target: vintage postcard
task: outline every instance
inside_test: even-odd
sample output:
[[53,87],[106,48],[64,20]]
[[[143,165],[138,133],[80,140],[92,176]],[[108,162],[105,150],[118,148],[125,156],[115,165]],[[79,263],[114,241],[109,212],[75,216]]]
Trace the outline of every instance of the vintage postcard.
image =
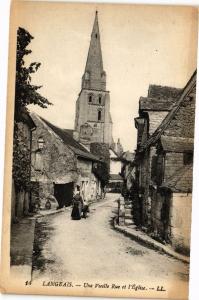
[[109,4],[24,1],[12,1],[10,19],[9,65],[7,115],[3,229],[0,287],[4,293],[118,297],[168,299],[188,299],[192,195],[192,181],[197,63],[197,9],[193,7],[119,4]]

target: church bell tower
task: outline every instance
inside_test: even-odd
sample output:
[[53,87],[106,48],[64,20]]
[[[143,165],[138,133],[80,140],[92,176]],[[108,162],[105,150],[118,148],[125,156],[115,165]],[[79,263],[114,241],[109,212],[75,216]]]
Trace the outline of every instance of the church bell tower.
[[95,17],[90,43],[86,64],[84,73],[82,77],[82,81],[81,90],[78,98],[76,102],[75,130],[78,135],[78,138],[81,143],[88,146],[94,142],[102,143],[106,143],[110,145],[113,143],[112,132],[112,122],[110,112],[110,97],[109,93],[106,89],[106,73],[103,67],[102,53],[101,49],[100,36],[98,21],[98,14],[96,11]]

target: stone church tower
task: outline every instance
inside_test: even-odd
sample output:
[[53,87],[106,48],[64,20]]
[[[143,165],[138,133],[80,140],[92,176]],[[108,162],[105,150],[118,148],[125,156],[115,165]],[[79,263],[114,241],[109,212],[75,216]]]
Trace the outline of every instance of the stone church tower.
[[110,112],[110,98],[109,91],[106,90],[106,73],[103,68],[102,53],[101,51],[100,36],[98,21],[98,15],[96,11],[96,13],[93,28],[91,36],[90,45],[84,73],[82,77],[82,84],[78,99],[77,98],[76,105],[75,130],[76,138],[83,144],[89,147],[90,143],[96,142],[101,143],[106,143],[110,145],[113,143],[112,132],[112,122]]

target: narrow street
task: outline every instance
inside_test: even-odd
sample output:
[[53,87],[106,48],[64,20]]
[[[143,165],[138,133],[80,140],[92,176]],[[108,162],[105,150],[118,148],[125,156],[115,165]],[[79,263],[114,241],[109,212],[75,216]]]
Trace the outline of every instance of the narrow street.
[[88,218],[77,221],[71,220],[69,210],[50,216],[38,219],[36,227],[36,242],[34,246],[33,268],[32,281],[51,280],[57,281],[66,280],[82,282],[91,282],[96,281],[100,282],[119,281],[128,282],[132,281],[141,282],[145,281],[156,282],[156,281],[169,283],[179,281],[188,281],[188,265],[168,256],[147,248],[115,231],[111,225],[111,221],[116,212],[117,204],[115,200],[118,198],[118,194],[108,194],[105,201],[93,205]]

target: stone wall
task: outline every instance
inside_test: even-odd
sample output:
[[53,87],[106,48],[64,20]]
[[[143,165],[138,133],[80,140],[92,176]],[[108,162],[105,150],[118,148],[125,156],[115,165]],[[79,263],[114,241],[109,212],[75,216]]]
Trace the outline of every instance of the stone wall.
[[[36,203],[41,207],[39,208],[44,208],[46,202],[49,197],[53,198],[54,194],[54,184],[64,184],[76,181],[78,177],[77,172],[77,164],[75,155],[71,149],[66,145],[62,141],[40,118],[35,115],[31,115],[36,125],[36,130],[33,131],[32,136],[32,142],[31,165],[31,179],[32,183],[38,184],[38,190],[36,195],[36,193],[32,195],[32,204]],[[40,148],[39,143],[42,139],[43,143],[43,149]]]
[[184,164],[183,157],[183,153],[179,153],[171,152],[170,153],[166,153],[164,165],[164,182],[168,180],[173,174],[181,168],[182,168]]
[[[32,145],[32,166],[31,179],[33,183],[38,184],[38,195],[33,195],[32,200],[34,202],[38,202],[38,196],[39,198],[41,208],[45,207],[46,200],[50,197],[54,196],[54,184],[59,189],[63,187],[61,185],[73,184],[73,189],[80,185],[80,191],[84,199],[91,200],[91,201],[96,200],[97,194],[101,195],[101,188],[99,180],[95,176],[92,171],[92,166],[93,162],[90,160],[82,159],[79,157],[77,158],[75,154],[68,145],[63,142],[40,118],[34,115],[34,121],[37,126],[36,130],[33,132]],[[42,139],[43,145],[42,150],[39,146],[39,143]],[[68,193],[72,193],[69,190]]]
[[153,188],[151,200],[151,223],[154,236],[155,237],[159,237],[159,239],[164,240],[164,228],[162,220],[162,216],[161,214],[163,206],[164,198],[164,196],[159,193],[154,189]]
[[[76,172],[76,158],[72,150],[66,145],[63,142],[42,120],[34,115],[33,119],[37,127],[33,132],[32,137],[32,152],[31,157],[32,163],[31,176],[31,180],[34,181],[61,183],[67,183],[73,181],[75,181],[77,177]],[[43,139],[43,149],[39,149],[39,139]]]
[[[104,91],[88,90],[83,89],[80,93],[76,103],[76,109],[75,130],[80,132],[80,129],[83,124],[87,123],[93,128],[92,133],[88,137],[89,142],[95,142],[108,143],[110,146],[112,142],[112,123],[110,115],[110,98],[109,93]],[[98,119],[98,114],[99,110],[101,113],[101,120]]]

